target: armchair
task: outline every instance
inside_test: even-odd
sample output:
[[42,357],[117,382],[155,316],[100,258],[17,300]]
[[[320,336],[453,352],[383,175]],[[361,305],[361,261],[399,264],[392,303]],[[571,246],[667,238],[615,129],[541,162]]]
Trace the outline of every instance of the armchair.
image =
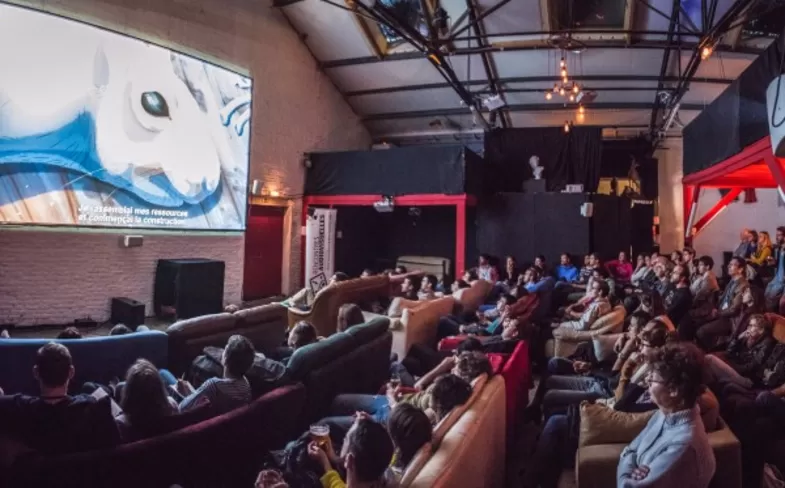
[[583,342],[590,341],[599,336],[621,332],[624,322],[626,316],[626,312],[623,306],[619,305],[606,315],[596,320],[589,330],[582,331],[558,328],[553,331],[554,339],[546,344],[546,353],[551,357],[567,357],[574,353],[579,343]]

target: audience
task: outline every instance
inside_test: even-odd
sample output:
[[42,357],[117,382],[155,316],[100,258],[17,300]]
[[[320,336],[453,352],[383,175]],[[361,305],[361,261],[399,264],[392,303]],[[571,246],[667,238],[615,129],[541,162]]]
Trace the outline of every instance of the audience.
[[310,322],[304,321],[300,321],[291,329],[288,337],[287,344],[292,353],[298,349],[318,341],[318,333],[315,327]]
[[633,267],[629,260],[626,252],[623,251],[618,254],[618,259],[607,262],[605,266],[612,278],[619,284],[628,284],[631,282],[633,273]]
[[82,335],[76,327],[67,327],[56,336],[56,339],[81,339]]
[[[313,305],[313,300],[316,298],[310,286],[306,286],[298,292],[282,303],[284,306],[297,308],[307,310]],[[349,280],[349,276],[345,273],[341,272],[335,272],[332,276],[326,286],[327,287],[333,286],[340,282]]]
[[675,324],[679,324],[682,320],[689,312],[693,303],[693,298],[690,289],[690,274],[686,265],[678,265],[674,267],[671,276],[671,282],[673,286],[663,298],[667,317]]
[[738,384],[746,388],[752,388],[753,384],[759,384],[765,373],[763,368],[776,343],[772,336],[773,326],[771,322],[762,315],[754,315],[750,318],[748,327],[731,341],[724,354],[708,355],[706,361],[712,376],[713,381],[719,383],[729,382]]
[[756,250],[757,244],[757,234],[754,230],[746,229],[746,228],[742,230],[740,238],[741,242],[733,253],[734,257],[739,257],[746,261]]
[[[481,254],[478,260],[478,266],[476,270],[477,275],[479,279],[487,281],[491,283],[496,283],[498,280],[498,272],[496,268],[492,265],[490,261],[491,257],[486,254]],[[471,281],[470,279],[465,281]]]
[[579,281],[580,277],[579,271],[572,263],[571,255],[564,253],[560,256],[560,263],[556,270],[556,278],[558,282],[571,284]]
[[649,255],[643,254],[639,254],[636,262],[636,266],[631,276],[630,282],[632,286],[636,287],[640,287],[641,283],[651,270],[651,259]]
[[428,300],[432,299],[436,297],[436,290],[438,283],[438,279],[435,275],[431,274],[427,274],[422,278],[419,290],[417,293],[417,299],[422,300]]
[[130,328],[123,324],[118,324],[113,327],[112,328],[109,333],[110,336],[120,335],[124,335],[129,334],[133,332]]
[[591,301],[586,305],[585,311],[581,313],[580,317],[576,319],[563,322],[556,322],[552,324],[553,328],[559,330],[571,329],[572,330],[588,330],[597,319],[611,312],[611,306],[608,297],[610,291],[610,287],[606,282],[594,279],[591,288],[587,290],[588,296]]
[[743,297],[749,286],[745,276],[746,264],[741,257],[733,257],[728,266],[728,273],[731,279],[720,299],[717,307],[710,314],[710,322],[698,326],[697,333],[685,328],[679,331],[684,340],[692,340],[696,335],[700,345],[705,349],[712,349],[721,338],[729,336],[733,329],[732,319],[737,318],[742,313]]
[[165,385],[157,368],[151,363],[144,359],[139,359],[128,369],[122,391],[121,405],[123,412],[116,420],[124,441],[132,441],[163,433],[162,420],[177,413],[178,409],[177,403],[169,397]]
[[776,312],[778,311],[780,301],[783,297],[783,291],[785,291],[785,226],[777,228],[776,232],[774,252],[768,262],[774,269],[775,274],[773,278],[766,288],[765,294],[767,311]]
[[399,482],[407,466],[422,447],[431,442],[432,438],[432,427],[430,419],[423,411],[410,404],[400,403],[393,409],[388,420],[387,427],[395,449],[391,468],[398,482]]

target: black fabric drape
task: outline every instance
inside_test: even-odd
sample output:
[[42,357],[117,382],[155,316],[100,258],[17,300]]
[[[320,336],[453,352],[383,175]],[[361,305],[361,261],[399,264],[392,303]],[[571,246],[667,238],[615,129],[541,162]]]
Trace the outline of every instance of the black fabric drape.
[[599,181],[602,152],[602,139],[601,128],[589,127],[574,127],[568,134],[561,128],[497,129],[485,135],[485,162],[497,168],[497,181],[492,186],[511,192],[520,191],[524,181],[532,178],[532,171],[529,165],[529,160],[534,154],[540,158],[540,165],[545,168],[543,176],[547,183],[547,190],[552,191],[563,189],[566,184],[583,184],[586,191],[591,192],[596,189]]

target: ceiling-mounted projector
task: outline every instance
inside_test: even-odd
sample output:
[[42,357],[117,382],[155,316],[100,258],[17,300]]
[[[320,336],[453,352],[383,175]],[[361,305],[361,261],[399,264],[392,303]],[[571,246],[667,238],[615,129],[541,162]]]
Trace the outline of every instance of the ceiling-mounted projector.
[[394,208],[394,203],[393,198],[389,196],[385,196],[379,201],[373,203],[373,207],[377,212],[382,213],[389,213],[393,212]]
[[785,158],[785,75],[780,75],[772,81],[767,90],[767,117],[769,125],[771,141],[774,155],[781,158]]

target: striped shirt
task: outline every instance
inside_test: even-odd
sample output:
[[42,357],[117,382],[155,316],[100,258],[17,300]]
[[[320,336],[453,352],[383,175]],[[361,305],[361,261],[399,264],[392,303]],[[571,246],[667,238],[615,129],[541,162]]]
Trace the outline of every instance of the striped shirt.
[[208,400],[213,409],[220,413],[224,413],[249,403],[252,399],[251,388],[247,379],[244,377],[240,379],[220,378],[211,378],[201,385],[197,390],[180,402],[179,407],[180,412],[189,411],[201,405]]

